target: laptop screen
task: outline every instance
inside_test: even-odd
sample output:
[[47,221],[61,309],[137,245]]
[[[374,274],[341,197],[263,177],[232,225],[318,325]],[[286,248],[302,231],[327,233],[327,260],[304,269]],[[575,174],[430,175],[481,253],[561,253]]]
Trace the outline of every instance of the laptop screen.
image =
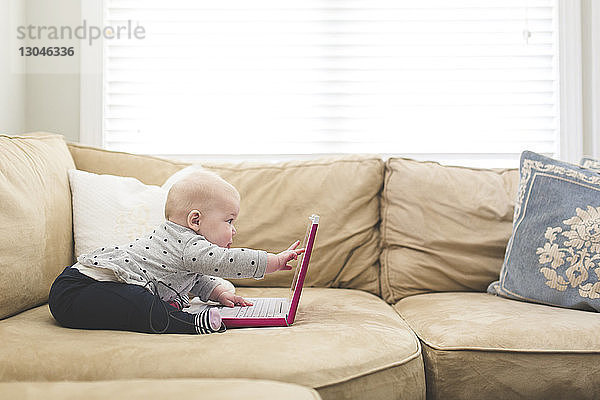
[[[295,292],[298,281],[304,260],[304,255],[307,253],[303,253],[298,257],[297,261],[297,265],[295,269],[294,277],[291,284],[290,293],[290,304],[293,297],[294,292]],[[314,224],[319,222],[319,218],[317,215],[313,215],[309,217],[310,221],[308,224],[306,232],[304,238],[300,247],[306,249],[312,228]]]

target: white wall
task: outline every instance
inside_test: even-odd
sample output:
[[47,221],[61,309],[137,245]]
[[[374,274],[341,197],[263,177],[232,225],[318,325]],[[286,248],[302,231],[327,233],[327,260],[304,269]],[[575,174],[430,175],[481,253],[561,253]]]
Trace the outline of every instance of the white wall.
[[[25,130],[30,131],[48,131],[63,134],[68,141],[79,141],[80,87],[79,65],[80,65],[79,49],[76,45],[74,56],[57,58],[37,57],[29,59],[27,65],[26,106],[26,119]],[[81,5],[80,0],[26,0],[26,13],[27,25],[46,26],[68,26],[75,27],[81,25]],[[66,45],[68,41],[60,40],[61,46]]]
[[26,19],[26,10],[25,3],[18,1],[0,0],[0,133],[7,134],[19,134],[26,130],[26,88],[25,61],[18,56],[18,48],[11,43],[11,38],[14,34],[11,30],[11,21],[20,24],[24,24]]
[[79,141],[79,114],[80,110],[79,99],[79,52],[68,60],[70,73],[38,73],[39,71],[52,70],[45,65],[53,61],[43,57],[19,57],[16,27],[29,24],[40,25],[55,25],[60,24],[76,26],[81,24],[81,6],[79,0],[0,0],[0,133],[13,134],[42,130],[63,134],[69,141]]

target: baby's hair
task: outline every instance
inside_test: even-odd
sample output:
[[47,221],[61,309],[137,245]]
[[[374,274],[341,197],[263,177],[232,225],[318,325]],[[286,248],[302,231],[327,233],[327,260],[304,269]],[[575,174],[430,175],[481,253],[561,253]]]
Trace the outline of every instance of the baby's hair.
[[165,217],[168,221],[172,217],[178,215],[183,216],[193,209],[197,209],[203,212],[214,206],[215,201],[219,201],[223,198],[233,198],[239,201],[240,197],[239,192],[229,183],[214,172],[203,170],[199,170],[190,173],[173,184],[168,193],[165,205]]

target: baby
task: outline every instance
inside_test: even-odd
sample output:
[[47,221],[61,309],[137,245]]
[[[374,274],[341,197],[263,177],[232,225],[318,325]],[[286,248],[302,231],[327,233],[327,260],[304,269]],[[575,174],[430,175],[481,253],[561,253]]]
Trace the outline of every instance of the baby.
[[266,274],[292,268],[287,264],[305,250],[297,248],[300,242],[296,241],[286,250],[276,255],[259,250],[231,247],[236,231],[233,224],[239,214],[240,196],[235,188],[217,175],[206,171],[197,171],[176,182],[169,191],[165,206],[165,221],[152,232],[125,245],[100,248],[90,253],[79,256],[76,264],[65,269],[54,282],[50,291],[49,304],[53,316],[61,325],[72,328],[125,330],[152,333],[212,333],[222,328],[220,315],[215,308],[209,308],[198,314],[191,314],[181,310],[188,304],[187,292],[197,296],[204,301],[212,300],[229,307],[253,305],[248,301],[233,293],[215,277],[261,279]]

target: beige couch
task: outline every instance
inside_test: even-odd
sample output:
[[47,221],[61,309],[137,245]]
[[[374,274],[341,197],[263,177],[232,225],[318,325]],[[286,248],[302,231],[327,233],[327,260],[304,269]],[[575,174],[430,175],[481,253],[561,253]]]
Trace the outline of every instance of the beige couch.
[[[50,284],[63,268],[73,262],[73,229],[67,169],[75,168],[96,173],[132,176],[147,184],[159,184],[188,164],[65,143],[61,136],[44,134],[19,137],[0,136],[0,319],[0,398],[48,398],[87,397],[160,398],[173,394],[218,398],[355,399],[600,398],[600,317],[596,314],[511,301],[483,293],[487,285],[497,278],[510,231],[518,174],[515,170],[480,170],[398,159],[382,160],[377,156],[353,156],[272,164],[205,164],[237,187],[243,197],[235,245],[279,251],[304,232],[306,215],[321,214],[321,224],[296,323],[288,328],[239,329],[211,335],[152,335],[128,332],[72,330],[60,327],[51,316],[46,303]],[[233,281],[243,296],[284,296],[292,273],[284,271],[261,280]]]

